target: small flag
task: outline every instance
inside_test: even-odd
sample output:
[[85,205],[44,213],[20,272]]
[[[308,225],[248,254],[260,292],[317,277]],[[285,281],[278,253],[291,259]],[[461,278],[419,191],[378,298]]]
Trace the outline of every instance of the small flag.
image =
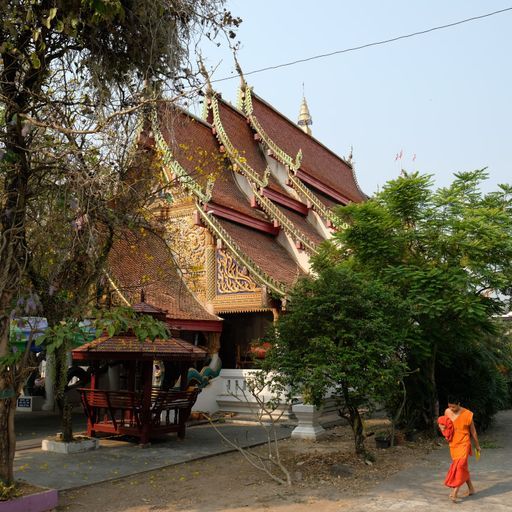
[[412,159],[413,163],[416,159],[416,154],[414,154]]

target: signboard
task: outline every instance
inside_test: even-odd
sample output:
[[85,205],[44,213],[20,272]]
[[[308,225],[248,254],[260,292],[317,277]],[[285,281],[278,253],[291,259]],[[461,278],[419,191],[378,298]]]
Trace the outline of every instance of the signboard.
[[17,400],[17,408],[20,409],[24,409],[31,410],[32,408],[32,397],[19,397]]
[[23,411],[28,412],[37,411],[41,410],[44,402],[44,398],[40,396],[20,396],[17,400],[17,411]]

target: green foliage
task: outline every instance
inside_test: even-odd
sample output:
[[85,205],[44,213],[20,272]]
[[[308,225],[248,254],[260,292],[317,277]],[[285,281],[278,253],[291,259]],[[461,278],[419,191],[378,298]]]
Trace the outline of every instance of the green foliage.
[[155,319],[149,315],[138,314],[130,307],[119,307],[107,310],[98,310],[94,311],[91,318],[87,319],[89,325],[78,319],[66,319],[47,329],[36,341],[36,345],[43,345],[50,355],[61,348],[83,343],[91,339],[91,327],[95,329],[97,338],[105,333],[111,336],[131,332],[142,342],[148,339],[153,341],[157,338],[166,338],[169,334],[166,324]]
[[[482,340],[497,337],[497,328],[493,316],[504,311],[512,282],[512,187],[502,184],[498,191],[483,195],[479,188],[486,175],[484,170],[456,174],[452,185],[433,192],[431,177],[405,173],[398,179],[388,182],[381,192],[365,203],[347,205],[336,212],[350,227],[337,233],[333,242],[327,243],[314,263],[319,270],[346,260],[356,269],[379,278],[410,304],[410,319],[417,326],[416,337],[407,350],[410,368],[420,367],[421,372],[407,379],[408,391],[407,416],[426,425],[433,420],[438,392],[453,388],[465,387],[477,415],[481,418],[494,412],[492,391],[502,397],[503,386],[496,368],[496,345],[484,345]],[[444,386],[439,390],[436,379]],[[479,361],[469,366],[469,360]]]
[[2,2],[2,19],[0,23],[0,53],[16,59],[22,59],[24,64],[37,71],[47,66],[49,56],[54,57],[53,53],[59,46],[62,52],[83,53],[83,58],[75,63],[85,65],[92,72],[91,77],[97,86],[106,91],[109,82],[127,82],[133,73],[148,77],[152,75],[173,78],[179,73],[181,62],[187,60],[188,43],[195,33],[204,31],[212,39],[223,26],[229,30],[239,25],[240,20],[221,8],[223,0],[212,0],[205,2],[196,2],[189,0],[154,0],[150,2],[143,0],[56,0],[48,1],[35,0],[28,2]]
[[170,335],[167,325],[149,315],[141,314],[137,314],[131,307],[118,307],[116,308],[96,311],[94,324],[96,328],[96,332],[98,336],[105,332],[112,336],[122,333],[133,332],[140,342],[144,341],[148,339],[152,341],[158,338],[166,338]]
[[409,340],[412,327],[408,322],[407,305],[388,289],[368,276],[356,273],[346,266],[339,266],[323,271],[317,279],[302,279],[291,293],[289,310],[279,320],[272,340],[273,344],[262,364],[265,370],[278,372],[275,379],[281,380],[284,386],[289,386],[290,396],[301,393],[307,402],[320,405],[329,390],[340,393],[351,406],[357,407],[377,401],[398,390],[398,383],[407,366],[401,355]]
[[0,481],[0,502],[10,500],[20,496],[21,495],[20,491],[15,483],[8,485]]
[[474,412],[475,422],[479,428],[486,429],[490,424],[495,413],[511,405],[508,387],[512,365],[512,343],[505,335],[500,336],[483,336],[478,342],[472,341],[457,350],[450,352],[441,351],[438,375],[438,391],[442,404],[446,403],[447,396],[451,394],[462,398],[464,405]]

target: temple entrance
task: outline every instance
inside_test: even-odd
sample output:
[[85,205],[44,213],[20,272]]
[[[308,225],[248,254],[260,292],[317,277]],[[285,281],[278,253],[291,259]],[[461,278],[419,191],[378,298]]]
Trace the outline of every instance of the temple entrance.
[[273,313],[269,311],[267,312],[244,313],[230,314],[222,314],[223,322],[223,329],[220,340],[220,357],[222,361],[223,368],[233,369],[234,368],[250,368],[253,366],[250,351],[250,344],[262,337],[273,323]]

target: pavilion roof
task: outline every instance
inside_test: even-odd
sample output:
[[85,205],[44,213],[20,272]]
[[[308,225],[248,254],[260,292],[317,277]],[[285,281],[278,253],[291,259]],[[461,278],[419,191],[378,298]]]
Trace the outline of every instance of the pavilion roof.
[[121,335],[117,336],[104,336],[96,339],[77,348],[72,351],[72,356],[74,360],[96,360],[115,359],[119,360],[124,358],[134,360],[157,359],[161,359],[181,361],[197,361],[205,359],[208,354],[207,350],[196,346],[186,341],[179,338],[157,339],[153,341],[147,340],[143,342],[138,340],[135,336]]

